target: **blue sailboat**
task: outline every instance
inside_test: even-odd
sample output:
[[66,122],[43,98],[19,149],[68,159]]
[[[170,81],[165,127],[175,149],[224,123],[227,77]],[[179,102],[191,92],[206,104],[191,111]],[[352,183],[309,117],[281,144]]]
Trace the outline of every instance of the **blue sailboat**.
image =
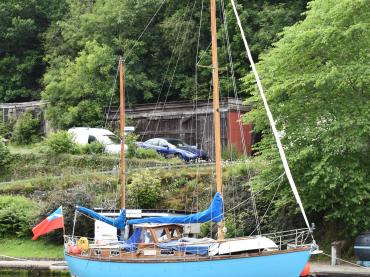
[[[203,277],[207,276],[220,277],[230,276],[235,277],[298,277],[305,266],[316,247],[314,243],[306,243],[312,236],[312,231],[310,227],[286,160],[285,155],[270,112],[261,87],[261,93],[270,121],[282,159],[285,171],[308,228],[280,232],[272,234],[225,239],[224,216],[222,190],[220,130],[219,95],[216,26],[216,7],[215,0],[211,0],[212,50],[213,72],[213,106],[214,110],[216,174],[217,191],[209,208],[201,212],[184,216],[153,217],[127,220],[125,210],[125,196],[124,147],[122,147],[121,162],[122,193],[121,198],[121,214],[116,218],[109,218],[83,207],[76,207],[77,211],[95,219],[113,226],[125,234],[131,228],[131,236],[125,240],[118,240],[98,242],[83,237],[65,236],[65,258],[71,275],[75,277],[109,277],[143,276],[162,277],[166,275],[180,277]],[[184,236],[184,225],[188,224],[214,222],[218,225],[217,239],[207,238],[194,238]],[[120,59],[120,84],[121,142],[124,143],[124,122],[123,118],[124,108],[123,61]],[[235,2],[231,0],[239,24],[240,22],[235,7]],[[242,31],[243,38],[249,57],[250,52]],[[255,71],[254,64],[250,57],[253,71]],[[257,83],[260,83],[258,75],[256,75]]]

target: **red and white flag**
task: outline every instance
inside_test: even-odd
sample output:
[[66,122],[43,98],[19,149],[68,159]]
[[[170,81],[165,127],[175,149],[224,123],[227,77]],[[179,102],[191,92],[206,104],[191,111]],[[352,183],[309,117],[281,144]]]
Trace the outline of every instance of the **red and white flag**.
[[32,240],[36,240],[38,237],[42,235],[50,232],[56,229],[63,228],[64,228],[64,222],[63,218],[62,207],[60,207],[50,215],[35,227],[32,230],[32,231],[34,235],[32,239]]

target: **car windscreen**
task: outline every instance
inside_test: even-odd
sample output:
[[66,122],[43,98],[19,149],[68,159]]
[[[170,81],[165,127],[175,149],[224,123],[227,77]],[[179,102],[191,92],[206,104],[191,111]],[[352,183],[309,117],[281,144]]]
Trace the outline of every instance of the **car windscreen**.
[[169,141],[167,142],[177,147],[185,147],[190,146],[180,140],[172,139],[171,139],[166,141]]
[[105,144],[120,144],[120,138],[118,136],[114,135],[104,135],[103,137],[102,135]]

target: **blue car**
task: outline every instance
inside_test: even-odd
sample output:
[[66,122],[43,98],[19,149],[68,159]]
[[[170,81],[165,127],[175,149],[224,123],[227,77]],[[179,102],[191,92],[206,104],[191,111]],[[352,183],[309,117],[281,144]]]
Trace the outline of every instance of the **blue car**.
[[168,138],[153,138],[139,144],[139,146],[148,149],[153,149],[165,157],[178,157],[186,162],[190,162],[198,160],[210,160],[206,152],[202,150],[200,150],[195,147],[188,145],[180,140],[176,139]]

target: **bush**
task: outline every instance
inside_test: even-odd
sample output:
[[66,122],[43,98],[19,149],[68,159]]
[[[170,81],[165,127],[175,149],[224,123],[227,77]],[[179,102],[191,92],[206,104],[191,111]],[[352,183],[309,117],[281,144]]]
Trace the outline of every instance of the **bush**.
[[34,118],[32,114],[32,112],[26,112],[21,115],[17,121],[14,126],[14,130],[13,132],[12,139],[15,143],[20,145],[24,145],[36,142],[40,140],[41,138],[41,128],[40,121],[38,118]]
[[136,143],[137,139],[138,139],[138,135],[136,135],[131,133],[125,136],[125,144],[127,145],[128,149],[126,155],[127,158],[131,158],[136,157],[136,154],[138,147]]
[[163,155],[162,157],[156,150],[152,149],[148,149],[142,148],[137,146],[137,143],[138,135],[131,133],[125,137],[125,145],[126,143],[128,149],[126,153],[126,157],[128,158],[149,159],[163,159]]
[[8,164],[10,161],[10,153],[8,149],[5,145],[2,140],[3,140],[1,136],[0,137],[0,170],[4,169]]
[[80,147],[82,153],[85,154],[101,154],[105,152],[105,146],[101,143],[97,141],[95,141],[93,142],[88,144]]
[[46,146],[46,151],[53,154],[60,154],[65,153],[74,154],[79,153],[79,148],[77,144],[73,141],[73,139],[72,135],[65,131],[59,131],[57,132],[52,134],[46,139],[44,143]]
[[31,234],[31,228],[37,213],[37,207],[35,203],[28,199],[24,197],[20,196],[0,196],[0,237],[7,237],[12,236],[23,237],[27,236]]
[[223,160],[228,160],[233,161],[242,159],[242,158],[246,156],[244,155],[243,154],[235,145],[232,144],[222,149],[222,151],[221,155]]
[[14,122],[13,120],[9,120],[6,122],[0,122],[0,136],[6,139],[10,139],[11,138],[14,126]]
[[129,181],[128,187],[128,202],[131,207],[138,207],[146,209],[154,208],[158,206],[159,202],[162,197],[161,183],[161,179],[158,172],[154,172],[147,169],[139,172],[134,173]]
[[135,157],[139,158],[140,159],[148,159],[152,158],[159,159],[163,159],[163,158],[157,151],[153,149],[137,148],[135,153]]

